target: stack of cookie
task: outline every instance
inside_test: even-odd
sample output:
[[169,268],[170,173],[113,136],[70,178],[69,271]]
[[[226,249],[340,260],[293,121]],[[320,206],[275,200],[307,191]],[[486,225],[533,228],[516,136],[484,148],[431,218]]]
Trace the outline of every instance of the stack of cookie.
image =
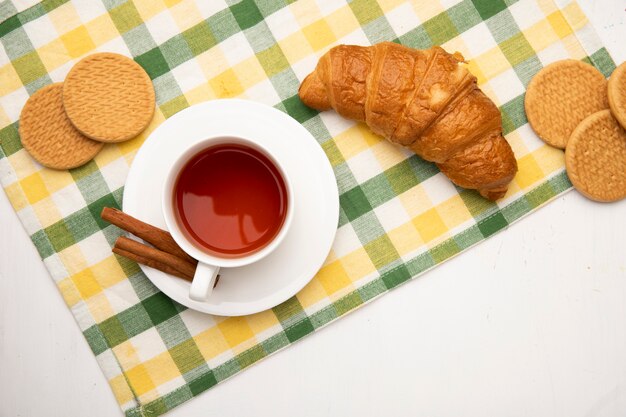
[[69,169],[81,166],[95,157],[105,143],[120,142],[134,138],[146,128],[152,119],[155,106],[155,94],[150,78],[143,68],[130,58],[115,53],[98,53],[86,57],[77,63],[68,73],[65,82],[48,85],[32,95],[26,103],[21,113],[19,131],[22,144],[32,157],[44,166],[55,169]]
[[576,189],[590,199],[603,202],[617,201],[626,197],[626,62],[616,69],[608,82],[598,70],[589,64],[574,60],[562,60],[547,66],[535,75],[529,84],[525,99],[525,109],[529,123],[540,138],[550,145],[565,150],[565,160],[568,176]]

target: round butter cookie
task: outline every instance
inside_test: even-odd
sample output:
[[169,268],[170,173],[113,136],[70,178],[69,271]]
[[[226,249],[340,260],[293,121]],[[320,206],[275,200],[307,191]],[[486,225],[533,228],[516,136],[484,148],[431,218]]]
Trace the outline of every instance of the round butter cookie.
[[583,119],[596,112],[609,108],[607,93],[607,80],[595,67],[580,61],[569,59],[556,62],[545,67],[534,76],[528,86],[525,98],[525,109],[528,120],[532,128],[543,141],[555,147],[564,149],[572,132]]
[[591,115],[581,122],[571,135],[565,153],[565,160],[567,173],[573,185],[580,193],[593,200],[603,202],[617,201],[626,197],[626,132],[613,117],[608,109]]
[[83,165],[92,159],[103,147],[103,143],[91,140],[79,132],[70,122],[64,110],[62,95],[62,83],[55,83],[42,88],[30,97],[23,108],[20,116],[19,131],[22,145],[33,158],[46,167],[57,169],[70,169]]
[[115,53],[97,53],[82,59],[70,70],[64,83],[63,92],[63,100],[66,112],[73,125],[82,133],[92,139],[104,142],[121,142],[137,136],[147,127],[153,117],[155,104],[155,92],[149,76],[134,60]]
[[623,62],[612,74],[608,82],[608,97],[611,110],[614,116],[622,126],[626,129],[626,62]]

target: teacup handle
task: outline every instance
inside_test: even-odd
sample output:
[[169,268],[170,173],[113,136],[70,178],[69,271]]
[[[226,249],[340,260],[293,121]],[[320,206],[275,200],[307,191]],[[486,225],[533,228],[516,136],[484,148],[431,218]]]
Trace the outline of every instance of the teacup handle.
[[216,278],[220,268],[219,266],[210,265],[199,262],[197,265],[194,277],[190,287],[189,296],[192,300],[203,302],[209,298],[212,292]]

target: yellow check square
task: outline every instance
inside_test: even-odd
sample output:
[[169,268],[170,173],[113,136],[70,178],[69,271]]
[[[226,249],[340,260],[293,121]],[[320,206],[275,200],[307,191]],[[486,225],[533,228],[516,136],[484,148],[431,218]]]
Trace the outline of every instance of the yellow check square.
[[9,185],[4,189],[11,203],[16,211],[19,211],[28,206],[28,202],[25,195],[19,182],[16,182]]
[[316,51],[320,50],[326,47],[332,43],[336,41],[336,38],[327,22],[323,19],[321,19],[303,28],[302,30],[313,50]]
[[195,336],[194,339],[201,353],[206,360],[210,360],[219,355],[229,350],[230,348],[221,331],[216,327],[212,327]]
[[327,293],[325,289],[317,278],[313,278],[297,295],[297,298],[304,309],[308,308],[314,305],[327,297]]
[[59,37],[49,43],[40,47],[37,52],[47,71],[52,71],[67,63],[71,58],[69,53],[63,41]]
[[155,389],[156,387],[149,374],[145,366],[140,364],[125,372],[125,374],[133,390],[137,395],[141,395]]
[[367,253],[363,248],[360,248],[355,251],[344,256],[340,261],[350,281],[354,282],[368,275],[376,270],[376,268]]
[[518,159],[518,169],[519,171],[515,178],[515,180],[522,189],[526,189],[531,185],[536,183],[544,177],[543,173],[537,162],[532,154],[527,155]]
[[361,123],[358,123],[339,134],[334,138],[336,146],[339,149],[345,160],[347,160],[359,153],[384,140],[376,135],[365,125]]
[[586,16],[580,7],[576,2],[571,2],[563,8],[563,13],[568,16],[568,22],[572,29],[576,31],[582,28],[588,24],[588,20]]
[[224,98],[233,97],[241,94],[244,90],[234,71],[232,69],[228,69],[209,81],[209,84],[218,98]]
[[534,50],[539,51],[543,50],[548,46],[554,43],[556,39],[556,35],[552,28],[547,20],[542,20],[531,27],[524,31],[524,35],[527,40]]
[[465,56],[470,56],[470,50],[465,42],[462,37],[455,37],[446,42],[443,46],[445,50],[452,52],[459,52]]
[[276,325],[279,325],[279,321],[277,319],[275,314],[271,310],[267,310],[247,317],[247,321],[250,328],[254,334],[258,334]]
[[73,282],[71,278],[66,278],[56,283],[67,305],[71,307],[78,303],[81,299],[81,296]]
[[325,266],[317,273],[316,278],[325,290],[328,295],[330,295],[346,287],[352,283],[341,262],[337,260]]
[[188,103],[191,105],[197,104],[208,100],[214,97],[214,93],[207,83],[198,86],[184,93],[184,95]]
[[118,159],[122,155],[118,146],[112,144],[110,145],[104,146],[94,159],[99,167],[104,167],[110,163]]
[[408,222],[388,232],[387,234],[390,240],[398,252],[401,257],[416,250],[425,243],[412,222]]
[[224,71],[230,68],[230,65],[227,60],[226,57],[219,47],[215,47],[197,56],[196,59],[198,64],[202,70],[207,80],[210,80],[216,77]]
[[416,186],[399,195],[398,199],[399,198],[405,210],[410,217],[414,217],[423,212],[432,206],[430,198],[422,186]]
[[5,126],[11,123],[11,120],[8,115],[7,115],[5,110],[1,107],[0,108],[0,125]]
[[81,20],[74,6],[70,1],[50,11],[47,15],[57,30],[59,34],[69,31],[81,25]]
[[555,32],[559,38],[563,38],[573,33],[571,28],[560,11],[557,11],[549,15],[547,19]]
[[101,288],[108,288],[126,279],[125,274],[115,256],[111,255],[100,262],[94,265],[90,268],[94,276]]
[[245,341],[254,337],[254,333],[252,331],[245,318],[246,317],[232,317],[220,322],[217,326],[221,332],[229,346],[232,348],[240,344]]
[[537,164],[544,175],[549,175],[562,168],[565,166],[565,156],[564,152],[551,146],[545,145],[532,152],[532,154]]
[[[472,61],[470,63],[470,71],[474,70],[472,63],[478,66],[482,75],[487,79],[493,78],[508,69],[510,65],[507,59],[499,47],[496,47],[477,57]],[[478,77],[480,74],[473,73]]]
[[49,196],[49,193],[41,176],[39,172],[35,172],[35,173],[26,177],[19,182],[24,192],[29,203],[33,204]]
[[431,208],[413,219],[413,224],[419,233],[423,240],[423,241],[427,243],[435,239],[444,234],[447,230],[447,228],[438,212],[436,208]]
[[302,32],[296,32],[279,41],[280,48],[288,61],[294,63],[311,54],[313,51],[308,41]]
[[133,395],[123,374],[121,374],[116,376],[108,381],[113,391],[114,395],[116,399],[119,404],[125,404],[133,399]]
[[69,171],[65,170],[49,170],[42,178],[47,189],[50,193],[54,193],[59,190],[66,187],[74,182],[73,178]]
[[78,245],[73,245],[58,253],[58,255],[67,270],[68,274],[73,275],[82,272],[88,268],[88,265]]
[[46,198],[41,200],[36,203],[31,205],[31,207],[37,218],[42,227],[45,228],[50,226],[60,220],[62,216],[53,199],[51,198]]
[[127,340],[112,348],[112,349],[122,369],[131,369],[135,367],[140,364],[140,359],[136,352],[136,351],[130,340]]
[[426,2],[413,3],[413,7],[416,14],[423,23],[438,15],[444,11],[443,7],[439,1],[424,1]]
[[80,26],[68,32],[61,36],[61,39],[71,57],[76,58],[81,56],[94,49],[95,49],[95,45],[90,36],[90,35],[85,26]]
[[448,229],[454,228],[469,220],[473,217],[467,208],[460,195],[454,195],[454,196],[438,205],[437,210]]
[[[166,351],[143,363],[145,370],[148,375],[150,380],[154,385],[158,386],[179,376],[180,376],[180,372],[168,351]],[[145,388],[149,388],[149,384],[146,384]]]
[[487,78],[483,72],[475,59],[473,59],[468,61],[467,65],[467,69],[477,78],[477,84],[480,86],[487,82]]
[[86,300],[86,304],[92,316],[96,322],[101,322],[115,315],[115,313],[112,308],[105,293],[101,292]]
[[248,59],[247,59],[233,67],[234,78],[239,82],[242,90],[252,87],[266,78],[266,75],[258,60],[254,56]]
[[183,0],[163,0],[165,4],[168,8],[170,8],[180,3]]
[[102,291],[102,289],[98,283],[91,269],[87,268],[74,275],[71,277],[72,281],[78,290],[80,294],[83,299],[87,299],[98,293]]
[[341,38],[359,28],[359,23],[351,8],[347,4],[336,10],[326,17],[326,21],[331,28],[337,39]]
[[319,9],[315,3],[310,1],[301,1],[299,2],[295,2],[289,5],[290,9],[301,28],[312,23],[321,18],[321,14]]
[[194,2],[187,1],[172,5],[168,5],[170,8],[170,12],[174,20],[181,31],[184,31],[204,20],[203,19],[199,11]]
[[506,135],[506,139],[513,151],[514,155],[518,158],[527,154],[528,153],[528,149],[527,145],[522,137],[518,131],[514,131]]
[[384,140],[382,140],[372,146],[371,149],[372,153],[374,154],[382,169],[382,170],[386,170],[406,160],[412,153],[402,147],[392,144]]
[[120,35],[111,18],[109,14],[104,14],[85,24],[85,26],[91,38],[96,45],[102,45]]
[[0,95],[4,96],[14,91],[19,88],[22,84],[20,79],[14,68],[10,63],[0,67]]
[[136,9],[143,21],[148,21],[148,20],[162,11],[166,9],[166,5],[163,1],[145,0],[135,0],[134,3]]

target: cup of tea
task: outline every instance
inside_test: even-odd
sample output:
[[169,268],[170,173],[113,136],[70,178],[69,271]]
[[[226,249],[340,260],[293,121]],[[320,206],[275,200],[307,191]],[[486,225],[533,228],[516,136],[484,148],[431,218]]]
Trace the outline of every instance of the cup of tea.
[[206,301],[211,293],[220,267],[237,267],[254,263],[271,253],[280,243],[287,233],[293,217],[294,203],[292,188],[288,177],[278,161],[269,151],[250,140],[238,137],[213,137],[200,142],[187,149],[176,160],[166,178],[162,205],[166,224],[173,238],[183,250],[199,262],[190,288],[189,297],[197,301]]

